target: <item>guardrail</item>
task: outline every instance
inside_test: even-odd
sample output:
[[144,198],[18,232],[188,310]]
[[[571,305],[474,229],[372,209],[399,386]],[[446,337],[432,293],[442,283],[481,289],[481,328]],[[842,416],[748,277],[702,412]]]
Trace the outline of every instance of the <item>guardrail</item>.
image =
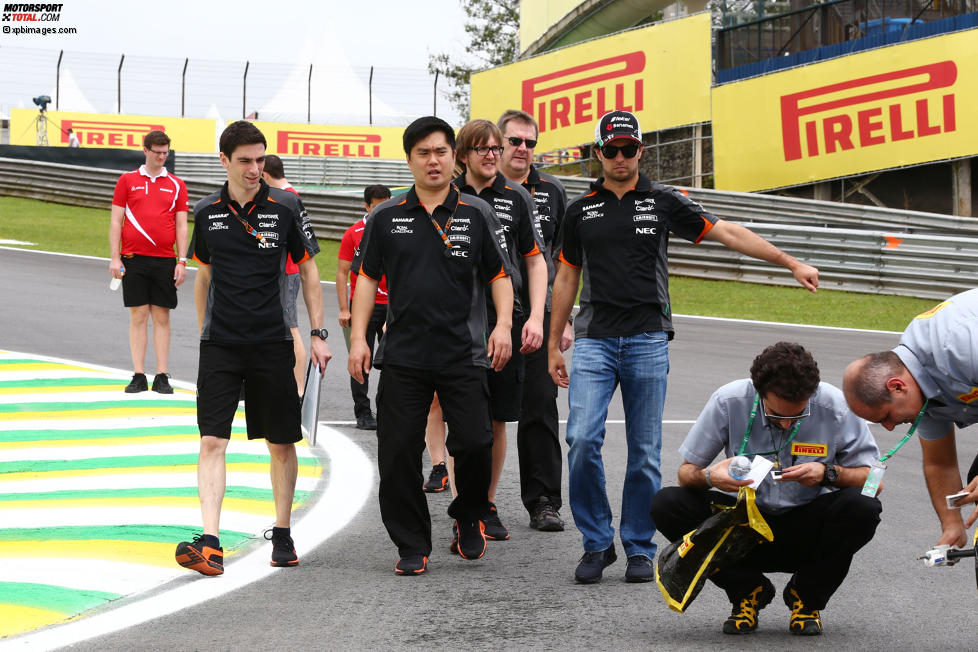
[[[348,186],[361,187],[379,183],[394,187],[412,185],[413,178],[404,161],[361,159],[346,159],[326,157],[304,157],[282,156],[286,177],[293,185],[332,186]],[[217,154],[188,154],[178,153],[175,158],[175,172],[178,176],[213,181],[221,184],[226,178],[226,173]]]
[[[908,211],[894,211],[744,193],[691,190],[690,195],[722,218],[741,223],[790,254],[819,268],[823,288],[933,298],[941,298],[978,285],[978,220]],[[0,194],[108,209],[119,172],[67,165],[0,158]],[[695,246],[680,238],[670,238],[670,272],[679,275],[780,285],[796,284],[788,271],[741,255],[709,240]],[[306,189],[301,195],[318,238],[339,239],[346,228],[364,214],[360,196]],[[185,180],[192,203],[218,188],[218,180],[190,178]],[[796,215],[795,223],[748,221],[742,217],[771,214]],[[859,228],[839,227],[852,223]]]

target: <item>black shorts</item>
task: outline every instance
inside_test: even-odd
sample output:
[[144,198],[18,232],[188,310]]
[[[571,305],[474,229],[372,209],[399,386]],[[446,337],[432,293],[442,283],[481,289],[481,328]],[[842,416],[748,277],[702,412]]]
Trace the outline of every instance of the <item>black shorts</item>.
[[245,384],[246,419],[248,439],[264,438],[272,443],[283,444],[301,441],[300,418],[300,402],[293,369],[295,361],[292,340],[271,343],[225,344],[203,341],[200,345],[199,367],[197,385],[197,421],[201,436],[209,435],[224,438],[230,438],[232,423],[238,404],[242,380]]
[[490,409],[492,420],[503,422],[515,422],[519,420],[521,408],[525,370],[524,356],[520,352],[522,332],[522,320],[514,319],[514,325],[511,333],[513,348],[512,356],[504,368],[498,372],[491,369],[487,369],[487,375],[490,399]]
[[122,263],[125,269],[122,285],[124,306],[129,307],[152,305],[173,309],[177,307],[177,291],[174,280],[176,259],[171,257],[159,257],[135,255],[122,255]]

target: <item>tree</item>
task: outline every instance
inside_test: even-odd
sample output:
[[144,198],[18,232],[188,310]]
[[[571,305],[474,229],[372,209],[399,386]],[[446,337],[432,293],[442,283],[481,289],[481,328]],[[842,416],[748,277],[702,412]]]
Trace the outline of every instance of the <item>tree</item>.
[[518,54],[519,0],[459,0],[467,17],[464,28],[468,43],[467,58],[461,58],[444,53],[429,55],[428,71],[432,74],[439,73],[439,79],[446,79],[448,86],[447,98],[461,115],[467,118],[469,114],[470,78],[472,73],[516,61]]

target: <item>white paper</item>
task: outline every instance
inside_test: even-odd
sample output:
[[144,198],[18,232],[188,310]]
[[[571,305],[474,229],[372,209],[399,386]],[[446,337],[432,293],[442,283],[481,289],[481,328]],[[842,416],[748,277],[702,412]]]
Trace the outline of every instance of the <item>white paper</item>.
[[751,469],[747,476],[752,482],[749,487],[756,489],[760,483],[766,479],[774,465],[772,461],[758,455],[751,460]]
[[307,439],[310,446],[315,446],[316,440],[320,399],[321,374],[318,368],[313,367],[311,360],[307,366],[306,380],[301,409],[301,433]]

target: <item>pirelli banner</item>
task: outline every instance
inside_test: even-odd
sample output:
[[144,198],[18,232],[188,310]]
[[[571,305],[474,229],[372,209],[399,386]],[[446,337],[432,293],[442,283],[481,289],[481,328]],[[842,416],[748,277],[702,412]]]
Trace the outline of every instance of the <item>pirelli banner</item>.
[[[216,125],[214,120],[152,116],[82,113],[47,111],[47,139],[50,146],[69,146],[68,128],[72,129],[83,147],[125,149],[142,149],[142,137],[151,130],[164,131],[170,136],[172,149],[182,152],[212,153],[216,151]],[[11,109],[10,122],[10,145],[36,145],[36,121],[39,111],[26,109]]]
[[978,101],[978,29],[897,45],[714,88],[713,95],[713,123],[716,188],[728,190],[753,191],[796,185],[901,166],[978,154],[978,121],[973,120]]
[[471,116],[495,121],[507,109],[519,108],[535,116],[540,128],[537,151],[542,152],[593,142],[595,122],[605,113],[615,109],[635,112],[644,131],[652,131],[710,120],[711,54],[709,12],[695,15],[590,41],[473,75],[471,79]]
[[282,123],[257,121],[253,122],[266,136],[268,153],[283,156],[302,156],[405,160],[402,139],[404,128],[361,126],[346,126],[316,125],[297,123]]

